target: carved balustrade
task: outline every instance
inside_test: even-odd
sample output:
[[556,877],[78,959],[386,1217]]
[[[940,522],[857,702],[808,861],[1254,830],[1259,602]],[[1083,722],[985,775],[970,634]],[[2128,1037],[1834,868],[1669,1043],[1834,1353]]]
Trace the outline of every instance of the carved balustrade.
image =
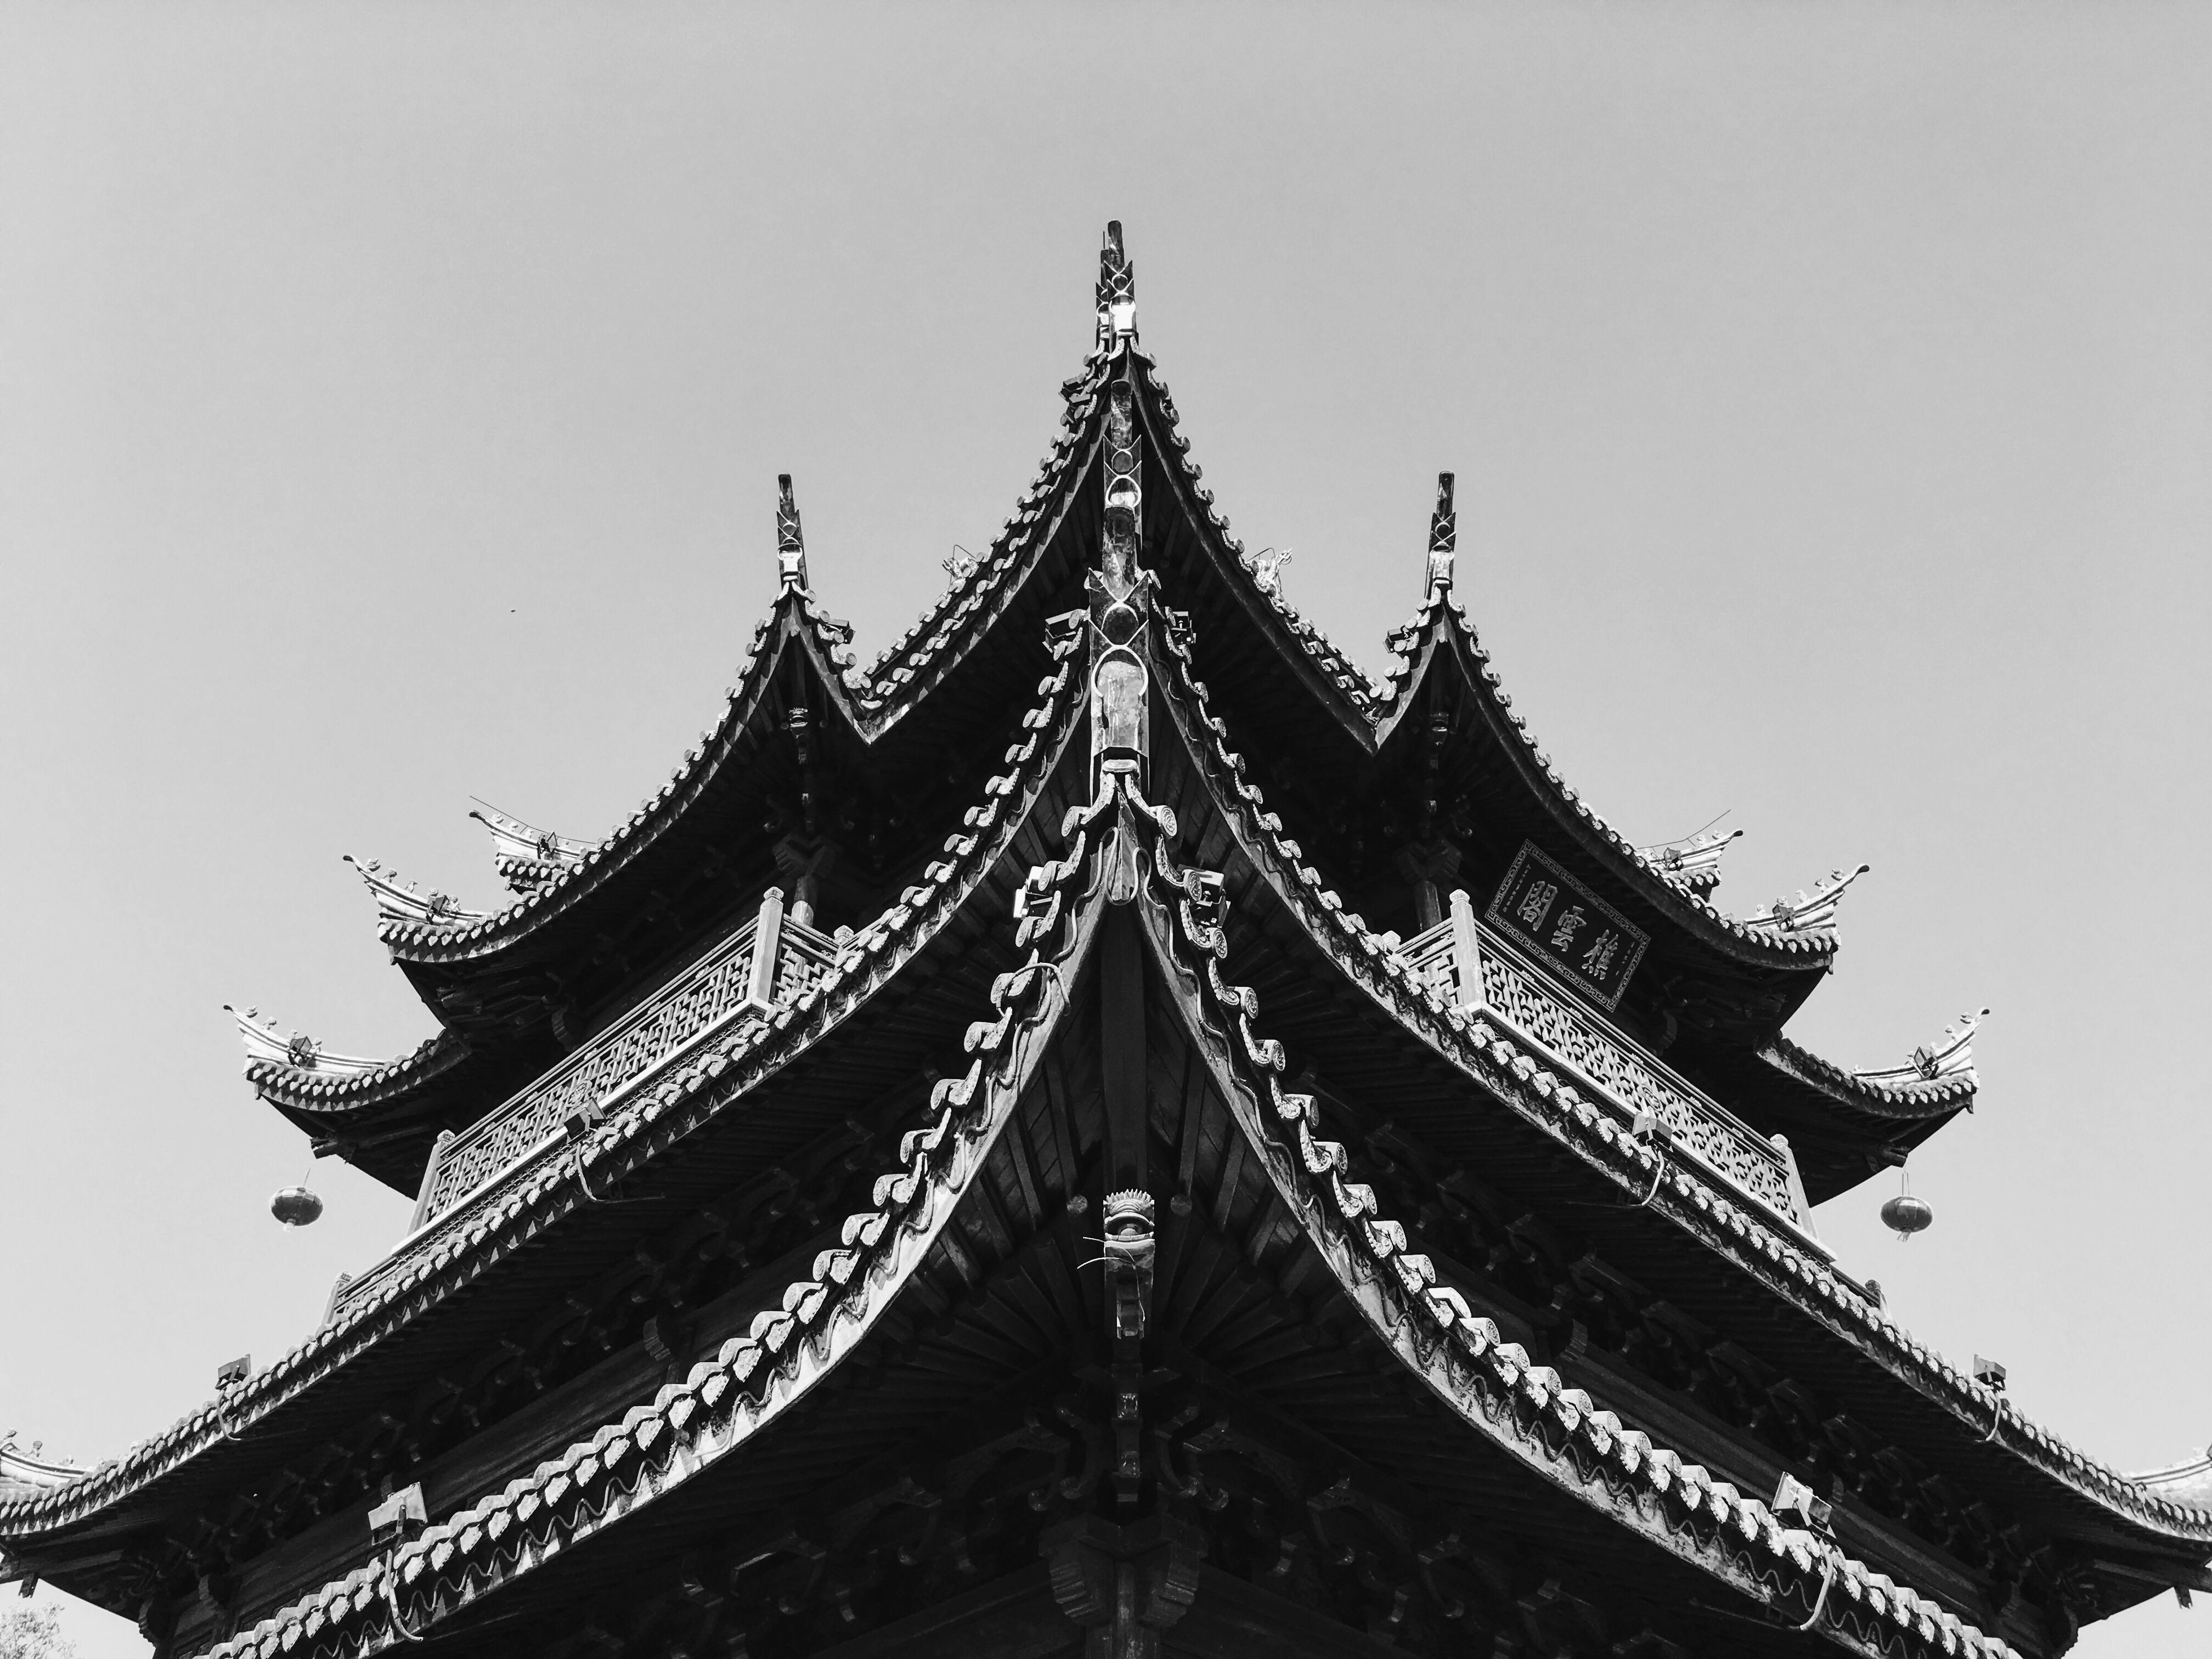
[[593,1123],[726,1030],[796,1001],[827,973],[841,948],[836,940],[785,916],[781,890],[770,888],[757,914],[623,1015],[501,1105],[463,1131],[441,1134],[431,1153],[408,1235],[389,1257],[334,1293],[328,1316],[334,1319],[364,1300],[411,1255],[436,1240],[444,1224],[483,1191],[567,1141],[572,1120]]
[[1449,917],[1396,948],[1424,987],[1448,1002],[1497,1022],[1536,1047],[1632,1127],[1641,1120],[1656,1126],[1664,1147],[1784,1225],[1825,1261],[1830,1255],[1815,1234],[1787,1138],[1763,1136],[1575,996],[1479,921],[1465,892],[1455,891]]

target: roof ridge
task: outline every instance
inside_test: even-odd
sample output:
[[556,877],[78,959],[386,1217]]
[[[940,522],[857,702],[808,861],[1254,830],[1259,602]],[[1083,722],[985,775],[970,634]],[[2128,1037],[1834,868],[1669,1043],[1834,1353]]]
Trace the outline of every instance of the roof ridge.
[[982,555],[972,555],[964,575],[956,567],[948,586],[901,635],[879,653],[866,670],[872,684],[889,681],[902,688],[919,677],[983,596],[1002,579],[1016,551],[1024,544],[1044,501],[1057,490],[1060,475],[1075,451],[1077,438],[1096,411],[1111,359],[1094,349],[1082,374],[1062,383],[1063,416],[1050,448],[998,533]]

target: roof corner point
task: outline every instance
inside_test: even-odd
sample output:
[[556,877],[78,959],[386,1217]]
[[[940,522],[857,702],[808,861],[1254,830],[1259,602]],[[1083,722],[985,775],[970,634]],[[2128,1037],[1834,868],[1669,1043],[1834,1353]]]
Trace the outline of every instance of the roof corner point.
[[1126,254],[1121,222],[1114,219],[1108,223],[1103,238],[1097,296],[1098,350],[1110,355],[1123,342],[1133,343],[1136,337],[1136,308],[1133,264]]
[[1432,599],[1453,587],[1455,578],[1456,520],[1455,501],[1455,474],[1449,471],[1438,473],[1436,505],[1432,515],[1427,556],[1426,578],[1428,598]]
[[778,500],[776,520],[780,591],[784,593],[811,591],[799,514],[794,501],[792,477],[788,473],[778,475]]

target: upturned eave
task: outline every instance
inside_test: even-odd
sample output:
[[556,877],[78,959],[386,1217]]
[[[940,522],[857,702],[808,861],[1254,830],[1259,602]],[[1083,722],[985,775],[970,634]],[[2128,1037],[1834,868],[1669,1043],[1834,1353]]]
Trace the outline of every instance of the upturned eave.
[[[72,1555],[111,1553],[113,1539],[267,1478],[283,1456],[312,1450],[337,1430],[452,1359],[477,1305],[510,1318],[517,1295],[552,1294],[591,1267],[585,1239],[609,1228],[633,1237],[646,1208],[605,1210],[594,1194],[730,1119],[740,1099],[757,1114],[759,1096],[800,1064],[820,1065],[884,1002],[942,981],[951,967],[985,973],[989,957],[956,924],[1000,882],[1036,813],[1048,815],[1087,702],[1070,640],[1052,644],[1055,664],[996,775],[922,878],[845,945],[832,970],[797,1002],[744,1028],[611,1112],[580,1158],[517,1168],[378,1265],[376,1289],[276,1361],[124,1455],[41,1491],[0,1494],[0,1550],[43,1563],[37,1570],[70,1589]],[[664,1224],[710,1194],[672,1188],[659,1203]],[[841,1125],[850,1107],[842,1105],[816,1128]],[[103,1601],[97,1575],[82,1593]]]
[[1870,1363],[1887,1382],[1890,1404],[1958,1462],[1984,1464],[2081,1528],[2115,1528],[2146,1541],[2212,1549],[2212,1512],[2173,1502],[2077,1450],[1905,1332],[1880,1304],[1798,1239],[1686,1169],[1658,1169],[1617,1114],[1585,1099],[1552,1060],[1473,1011],[1449,1006],[1414,976],[1393,942],[1369,927],[1299,855],[1237,754],[1227,725],[1212,712],[1204,686],[1191,678],[1188,648],[1172,642],[1158,658],[1176,736],[1222,830],[1274,902],[1357,999],[1373,1005],[1416,1070],[1443,1061],[1616,1185],[1633,1215],[1696,1240],[1708,1252],[1698,1271],[1705,1284],[1749,1287],[1831,1352],[1831,1363],[1863,1392]]

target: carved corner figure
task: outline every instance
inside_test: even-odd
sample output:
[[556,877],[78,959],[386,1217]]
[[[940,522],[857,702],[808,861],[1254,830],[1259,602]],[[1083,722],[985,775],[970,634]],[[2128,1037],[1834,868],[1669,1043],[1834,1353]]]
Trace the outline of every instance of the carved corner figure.
[[1139,1338],[1145,1334],[1152,1285],[1156,1250],[1154,1200],[1150,1194],[1134,1189],[1110,1193],[1105,1203],[1103,1239],[1108,1281],[1114,1296],[1113,1312],[1116,1338]]
[[795,504],[791,475],[778,476],[779,498],[777,510],[778,557],[780,584],[782,591],[806,591],[810,587],[799,513]]
[[1113,220],[1108,225],[1103,240],[1097,295],[1099,351],[1111,353],[1121,340],[1134,340],[1136,330],[1133,265],[1125,252],[1121,222]]
[[1438,474],[1437,501],[1432,518],[1427,562],[1427,586],[1431,593],[1451,588],[1455,579],[1455,475],[1448,471]]

